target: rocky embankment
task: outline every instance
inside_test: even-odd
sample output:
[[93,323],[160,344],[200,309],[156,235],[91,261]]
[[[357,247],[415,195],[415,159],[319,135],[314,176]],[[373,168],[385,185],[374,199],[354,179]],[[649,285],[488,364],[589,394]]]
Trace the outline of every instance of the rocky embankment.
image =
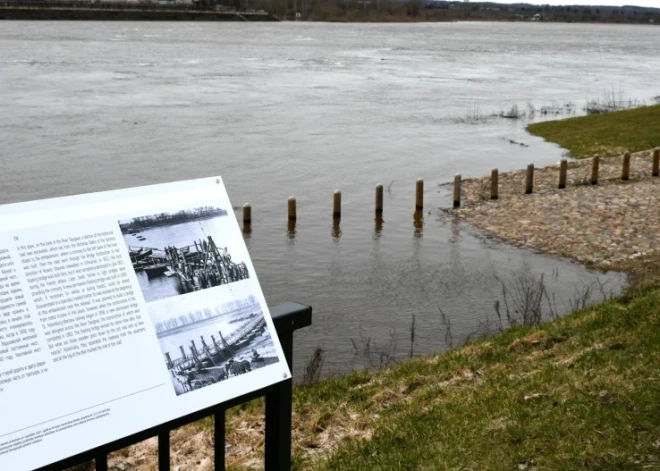
[[527,247],[552,254],[560,254],[582,262],[605,268],[651,254],[660,244],[660,177],[652,177],[652,150],[632,154],[629,181],[621,181],[622,156],[600,158],[599,185],[590,184],[592,160],[588,159],[568,162],[567,188],[558,190],[559,164],[535,170],[533,195],[525,194],[525,169],[499,175],[499,200],[490,201],[490,176],[462,181],[462,207],[448,211],[495,236],[513,244]]

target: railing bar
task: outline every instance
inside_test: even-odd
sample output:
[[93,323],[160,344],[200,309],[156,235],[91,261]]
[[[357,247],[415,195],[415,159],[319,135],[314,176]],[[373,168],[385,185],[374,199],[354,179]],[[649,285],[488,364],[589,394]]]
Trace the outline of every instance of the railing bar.
[[226,420],[225,409],[214,413],[214,467],[215,471],[225,471],[225,460],[226,426]]
[[170,471],[170,430],[168,429],[158,434],[158,467],[159,471]]
[[[108,471],[108,454],[152,437],[158,436],[158,445],[159,471],[170,471],[170,432],[174,429],[212,415],[215,415],[215,437],[223,437],[215,443],[216,453],[216,470],[225,470],[226,409],[265,396],[266,408],[265,467],[267,471],[287,471],[291,469],[292,381],[289,377],[282,382],[248,393],[225,402],[141,431],[99,447],[39,468],[34,471],[62,471],[83,462],[94,460],[96,471]],[[291,367],[293,352],[293,331],[311,325],[312,307],[290,302],[271,308],[271,314],[287,361]],[[283,379],[288,377],[283,372]]]

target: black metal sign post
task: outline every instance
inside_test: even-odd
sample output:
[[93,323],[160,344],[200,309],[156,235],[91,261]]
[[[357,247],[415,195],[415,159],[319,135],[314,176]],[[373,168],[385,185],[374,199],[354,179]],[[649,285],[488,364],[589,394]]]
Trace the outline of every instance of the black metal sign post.
[[[289,378],[273,385],[151,428],[35,470],[36,471],[63,471],[73,466],[94,460],[98,471],[107,471],[107,460],[108,454],[147,439],[158,436],[159,471],[170,471],[170,431],[209,416],[213,415],[215,420],[214,461],[216,471],[225,471],[225,413],[227,409],[260,397],[265,396],[266,411],[265,418],[265,471],[287,471],[291,469],[292,386],[292,379]],[[292,369],[293,343],[293,332],[312,324],[312,307],[289,302],[270,309],[272,318],[289,367]]]

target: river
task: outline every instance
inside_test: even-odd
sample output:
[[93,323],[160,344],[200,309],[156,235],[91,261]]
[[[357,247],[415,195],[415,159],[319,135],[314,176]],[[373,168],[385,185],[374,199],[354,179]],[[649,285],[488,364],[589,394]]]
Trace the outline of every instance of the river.
[[[269,304],[292,300],[314,306],[314,325],[295,335],[296,375],[318,345],[325,350],[324,374],[342,374],[352,369],[439,351],[497,325],[494,303],[502,300],[502,285],[513,291],[522,270],[538,281],[541,275],[558,312],[566,312],[589,285],[592,299],[621,290],[625,278],[617,274],[595,274],[572,262],[500,244],[438,210],[451,204],[447,184],[458,171],[466,177],[519,168],[533,161],[538,167],[558,161],[563,150],[524,132],[526,121],[488,117],[516,106],[522,112],[543,107],[568,108],[580,115],[587,100],[612,97],[650,102],[660,94],[658,82],[660,27],[511,23],[367,24],[281,23],[273,24],[90,22],[0,22],[0,204],[222,174],[234,205],[253,204],[253,231],[246,241]],[[384,224],[381,232],[374,231],[373,209],[374,187],[379,181],[386,186]],[[424,228],[413,227],[414,181],[425,178]],[[344,193],[341,233],[332,231],[330,198],[337,187]],[[295,236],[287,234],[286,198],[298,197],[298,220]],[[413,314],[416,334],[410,348]],[[548,119],[537,111],[532,119]]]

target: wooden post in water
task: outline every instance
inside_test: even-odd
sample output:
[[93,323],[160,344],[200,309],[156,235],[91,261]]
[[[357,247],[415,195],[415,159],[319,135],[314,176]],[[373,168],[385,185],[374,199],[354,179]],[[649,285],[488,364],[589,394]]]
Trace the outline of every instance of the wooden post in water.
[[416,210],[414,214],[413,223],[414,229],[414,237],[421,237],[422,233],[423,225],[423,211],[421,210]]
[[375,204],[375,212],[378,214],[382,214],[383,210],[383,185],[379,183],[379,184],[376,185]]
[[526,178],[526,188],[525,193],[530,195],[533,191],[534,168],[534,164],[530,163],[527,167]]
[[416,182],[416,210],[422,210],[423,208],[423,201],[424,183],[423,179],[418,179]]
[[173,365],[169,352],[166,352],[165,354],[168,366],[168,369],[172,369],[173,367]]
[[291,196],[288,200],[288,217],[289,221],[294,221],[297,219],[296,204],[296,198]]
[[565,159],[561,159],[560,164],[560,169],[559,178],[558,189],[562,189],[566,188],[567,176],[567,160]]
[[626,152],[623,157],[622,171],[621,176],[621,180],[625,181],[629,181],[630,167],[630,163],[631,157],[629,152]]
[[341,216],[341,191],[337,189],[334,193],[333,196],[333,218],[340,218]]
[[376,213],[375,222],[375,233],[379,235],[382,231],[383,227],[383,218],[382,213]]
[[341,218],[339,217],[333,217],[333,219],[331,233],[333,240],[338,241],[341,236],[341,231],[340,224]]
[[251,206],[249,203],[245,203],[243,207],[243,220],[244,228],[247,226],[251,225]]
[[599,163],[600,157],[597,155],[592,158],[592,165],[591,178],[590,182],[593,186],[598,184],[599,170]]
[[494,168],[496,169],[492,169],[491,174],[491,197],[490,195],[491,200],[497,200],[499,196],[498,197],[499,185],[499,180],[498,169]]
[[461,196],[461,183],[462,179],[461,174],[455,174],[453,188],[453,208],[460,208]]
[[653,151],[653,161],[652,172],[652,176],[656,177],[660,175],[660,148],[655,148]]
[[186,354],[183,346],[181,346],[179,347],[182,355],[182,358],[185,360],[187,360],[187,356]]

